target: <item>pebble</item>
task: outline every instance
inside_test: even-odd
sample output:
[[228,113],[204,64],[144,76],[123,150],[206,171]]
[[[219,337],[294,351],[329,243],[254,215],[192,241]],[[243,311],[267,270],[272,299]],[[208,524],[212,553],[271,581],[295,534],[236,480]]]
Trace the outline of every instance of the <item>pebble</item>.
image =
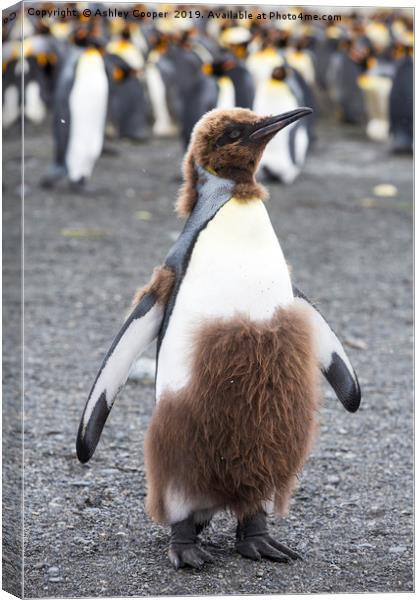
[[[53,501],[49,502],[48,506],[52,511],[53,512],[57,512],[62,510],[62,503],[58,501],[52,500]],[[60,500],[62,499],[57,499]]]
[[88,507],[83,510],[84,514],[91,516],[97,515],[97,514],[101,513],[101,509],[92,507]]
[[328,483],[336,485],[337,484],[340,482],[340,477],[336,475],[329,475],[327,479],[328,481]]
[[113,468],[105,468],[100,470],[100,474],[106,476],[114,476],[119,474],[119,469]]
[[92,543],[93,543],[92,540],[78,536],[74,537],[74,542],[77,544],[84,545],[88,545]]
[[365,350],[367,349],[367,345],[365,341],[359,338],[346,338],[345,340],[345,344],[350,347],[357,349]]
[[135,190],[132,188],[127,188],[125,191],[125,196],[128,198],[134,198],[136,194]]
[[384,508],[382,507],[376,506],[372,506],[370,510],[369,511],[369,515],[372,516],[383,516],[386,512]]
[[394,546],[389,549],[390,554],[391,553],[397,554],[401,554],[405,552],[407,548],[405,547],[407,546]]
[[375,195],[375,196],[384,197],[394,197],[397,195],[398,191],[397,187],[395,185],[387,183],[383,183],[381,184],[377,184],[372,190]]
[[151,211],[142,210],[141,211],[137,211],[135,216],[136,216],[137,219],[145,221],[150,221],[152,218],[152,213],[149,212]]

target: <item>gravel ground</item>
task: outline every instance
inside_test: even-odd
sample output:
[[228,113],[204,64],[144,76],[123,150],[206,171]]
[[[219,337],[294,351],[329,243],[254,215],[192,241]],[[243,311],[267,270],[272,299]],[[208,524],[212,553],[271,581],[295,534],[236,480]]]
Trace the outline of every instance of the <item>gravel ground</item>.
[[[319,439],[307,464],[287,520],[270,520],[273,534],[302,553],[305,561],[288,565],[249,562],[236,555],[233,548],[235,522],[229,515],[220,515],[202,538],[217,560],[201,572],[171,569],[166,554],[168,530],[152,524],[144,511],[143,438],[155,403],[152,381],[129,382],[117,402],[92,461],[83,467],[76,461],[75,434],[89,388],[137,286],[146,283],[153,267],[161,262],[182,225],[173,214],[181,152],[177,141],[154,141],[143,147],[124,142],[112,143],[118,154],[106,153],[96,165],[90,195],[72,195],[65,185],[53,192],[41,190],[37,184],[51,154],[48,131],[26,130],[25,293],[25,595],[29,597],[110,596],[408,591],[413,589],[413,539],[412,248],[412,164],[409,157],[390,157],[383,146],[368,142],[359,131],[322,123],[317,144],[300,179],[291,187],[270,185],[271,199],[268,208],[296,282],[319,306],[344,341],[360,377],[364,402],[356,415],[348,414],[326,387]],[[371,189],[381,183],[393,183],[399,191],[395,197],[376,197]],[[10,137],[4,171],[6,178],[18,153],[18,145]]]

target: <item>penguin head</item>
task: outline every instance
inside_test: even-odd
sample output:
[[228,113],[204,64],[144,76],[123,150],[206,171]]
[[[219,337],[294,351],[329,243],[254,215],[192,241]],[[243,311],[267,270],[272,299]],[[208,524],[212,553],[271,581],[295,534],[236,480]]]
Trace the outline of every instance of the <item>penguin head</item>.
[[310,108],[303,107],[275,116],[263,117],[247,109],[237,108],[225,110],[215,109],[205,114],[194,127],[187,152],[185,156],[183,169],[184,175],[184,183],[181,189],[176,206],[177,213],[183,217],[189,217],[196,203],[198,178],[197,169],[201,167],[214,175],[231,181],[237,186],[241,184],[246,185],[253,184],[256,188],[255,175],[265,147],[275,134],[299,119],[313,112]]
[[277,81],[284,81],[286,78],[288,73],[287,72],[285,65],[279,65],[274,68],[271,75],[271,79]]
[[187,154],[187,160],[199,165],[214,174],[231,180],[237,183],[243,183],[253,180],[266,144],[280,131],[290,124],[311,113],[312,109],[304,107],[275,116],[263,117],[247,109],[237,108],[225,110],[216,109],[209,112],[195,125]]

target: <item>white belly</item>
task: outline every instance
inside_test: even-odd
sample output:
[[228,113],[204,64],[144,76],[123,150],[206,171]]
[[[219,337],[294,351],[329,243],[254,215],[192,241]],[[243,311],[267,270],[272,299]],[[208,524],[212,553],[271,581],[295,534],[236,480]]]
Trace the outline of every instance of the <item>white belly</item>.
[[259,200],[243,203],[232,199],[222,208],[199,236],[192,253],[189,265],[178,294],[176,302],[160,350],[156,386],[157,401],[164,391],[176,391],[188,384],[190,378],[191,350],[192,341],[198,326],[218,318],[230,318],[240,314],[256,321],[270,319],[277,307],[287,305],[293,301],[293,293],[288,269],[279,243],[263,203]]
[[69,143],[66,155],[66,161],[70,180],[77,181],[83,177],[90,177],[95,163],[101,153],[103,142],[108,96],[108,83],[103,60],[98,51],[90,50],[82,55],[78,63],[73,87],[69,98],[70,112],[70,130]]
[[235,89],[233,83],[229,77],[221,77],[218,81],[218,88],[219,92],[218,94],[217,109],[229,109],[235,107]]
[[[297,133],[296,142],[296,152],[297,164],[294,164],[290,153],[290,135],[293,127],[300,127],[297,123],[279,132],[269,143],[268,142],[260,163],[260,168],[265,166],[269,168],[270,172],[281,178],[284,183],[292,183],[298,175],[304,162],[308,145],[308,137],[305,129],[301,128]],[[298,102],[286,83],[272,80],[261,84],[257,88],[256,96],[254,104],[254,109],[256,113],[261,115],[282,113],[298,108]]]
[[153,127],[153,133],[158,136],[172,136],[177,134],[177,127],[171,118],[167,104],[165,85],[159,70],[154,64],[149,63],[146,68],[146,79],[154,116],[155,121]]
[[42,99],[40,86],[37,81],[32,81],[27,84],[25,91],[25,110],[24,108],[25,115],[28,119],[35,123],[42,123],[46,116],[46,107]]
[[3,128],[7,128],[11,126],[19,117],[20,110],[19,101],[19,91],[17,85],[11,85],[6,88],[4,93],[3,114],[2,112],[3,120]]

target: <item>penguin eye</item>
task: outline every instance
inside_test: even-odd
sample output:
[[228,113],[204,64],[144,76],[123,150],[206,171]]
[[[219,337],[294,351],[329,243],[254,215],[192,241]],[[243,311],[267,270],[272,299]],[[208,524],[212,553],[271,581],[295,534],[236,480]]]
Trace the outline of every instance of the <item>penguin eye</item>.
[[234,130],[230,131],[228,135],[230,139],[236,140],[237,139],[241,136],[241,131],[238,129],[232,129]]
[[231,144],[239,140],[242,136],[245,130],[243,125],[239,125],[231,129],[227,128],[221,137],[217,140],[216,145],[218,147],[226,145]]

